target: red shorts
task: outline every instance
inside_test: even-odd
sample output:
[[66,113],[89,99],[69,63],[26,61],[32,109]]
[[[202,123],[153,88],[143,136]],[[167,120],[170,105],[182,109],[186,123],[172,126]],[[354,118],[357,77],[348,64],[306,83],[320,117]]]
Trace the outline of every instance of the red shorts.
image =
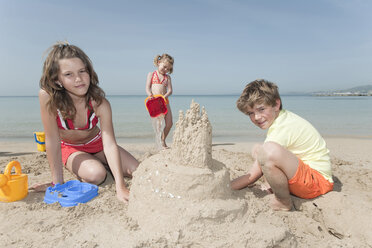
[[301,198],[308,199],[314,198],[330,191],[333,189],[333,184],[326,179],[317,171],[313,169],[308,165],[304,163],[300,158],[299,161],[299,165],[295,175],[288,182],[289,186],[289,190],[292,194]]
[[92,154],[97,153],[103,150],[103,146],[101,132],[99,132],[93,139],[88,142],[84,144],[70,144],[63,141],[61,141],[61,145],[62,161],[65,166],[67,161],[67,160],[70,155],[75,152],[80,151]]

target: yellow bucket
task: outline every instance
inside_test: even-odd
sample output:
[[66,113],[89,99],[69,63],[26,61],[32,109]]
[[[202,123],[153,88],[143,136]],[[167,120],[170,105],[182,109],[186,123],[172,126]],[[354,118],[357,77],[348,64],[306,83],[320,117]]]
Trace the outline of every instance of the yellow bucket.
[[37,150],[43,152],[47,151],[46,150],[45,145],[45,133],[43,132],[34,132],[34,135],[35,141],[37,144]]
[[[26,197],[28,193],[28,178],[26,174],[22,174],[21,169],[21,164],[17,161],[11,161],[5,168],[4,174],[0,174],[0,201],[5,202],[11,202],[20,200]],[[15,174],[10,174],[13,167],[15,168]]]

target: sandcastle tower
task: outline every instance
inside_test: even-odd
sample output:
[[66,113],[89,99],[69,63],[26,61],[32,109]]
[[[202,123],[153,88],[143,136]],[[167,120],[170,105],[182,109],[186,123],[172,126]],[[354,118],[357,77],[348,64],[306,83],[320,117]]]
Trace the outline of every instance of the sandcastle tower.
[[212,127],[208,119],[205,109],[203,108],[200,115],[200,108],[198,104],[193,101],[192,102],[184,117],[182,110],[180,111],[179,116],[173,136],[173,144],[171,152],[172,160],[175,163],[191,167],[202,168],[208,168],[212,163]]
[[230,175],[223,163],[212,159],[212,127],[204,108],[200,111],[199,105],[193,101],[185,115],[181,110],[174,131],[172,148],[164,150],[157,154],[150,157],[142,162],[134,173],[132,183],[128,209],[129,216],[136,220],[141,228],[145,230],[152,230],[167,231],[180,229],[190,225],[199,225],[205,221],[219,223],[227,219],[234,219],[245,212],[246,204],[241,200],[234,198],[230,188]]

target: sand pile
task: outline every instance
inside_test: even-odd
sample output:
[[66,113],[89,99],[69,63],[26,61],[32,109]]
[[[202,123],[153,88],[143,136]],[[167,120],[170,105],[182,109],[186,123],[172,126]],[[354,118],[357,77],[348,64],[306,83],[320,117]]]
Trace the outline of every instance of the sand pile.
[[135,172],[132,182],[128,211],[129,216],[138,222],[141,229],[150,230],[166,231],[197,228],[207,223],[213,225],[231,221],[243,215],[246,211],[246,202],[233,196],[230,187],[230,175],[224,164],[212,158],[212,128],[205,110],[200,111],[199,104],[192,102],[185,115],[180,111],[178,120],[174,131],[172,148],[163,151],[143,161]]

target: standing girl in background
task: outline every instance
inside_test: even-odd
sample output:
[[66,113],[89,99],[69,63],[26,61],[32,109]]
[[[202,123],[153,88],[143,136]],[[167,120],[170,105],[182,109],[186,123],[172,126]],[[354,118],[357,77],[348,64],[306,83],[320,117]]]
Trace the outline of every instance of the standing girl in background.
[[146,92],[149,97],[151,97],[154,95],[162,95],[165,97],[168,111],[165,117],[165,125],[164,129],[162,133],[161,140],[163,148],[168,148],[165,141],[167,136],[168,135],[173,124],[172,118],[172,114],[168,98],[172,93],[172,88],[171,77],[167,74],[171,74],[173,72],[173,68],[174,60],[171,56],[167,54],[162,54],[164,55],[159,55],[155,56],[154,61],[154,65],[158,68],[154,72],[150,72],[147,77],[146,84]]
[[[51,49],[44,63],[43,72],[40,82],[39,96],[41,117],[45,133],[46,150],[53,180],[51,184],[64,183],[63,172],[64,166],[82,181],[98,185],[104,182],[107,175],[106,166],[110,169],[115,179],[117,198],[122,201],[129,200],[129,191],[125,185],[124,176],[130,176],[139,164],[136,159],[124,149],[117,145],[114,134],[111,107],[103,91],[98,85],[98,77],[88,56],[78,47],[64,43],[56,43]],[[46,184],[33,187],[37,190],[40,190],[47,185]],[[100,128],[96,125],[100,122]]]

